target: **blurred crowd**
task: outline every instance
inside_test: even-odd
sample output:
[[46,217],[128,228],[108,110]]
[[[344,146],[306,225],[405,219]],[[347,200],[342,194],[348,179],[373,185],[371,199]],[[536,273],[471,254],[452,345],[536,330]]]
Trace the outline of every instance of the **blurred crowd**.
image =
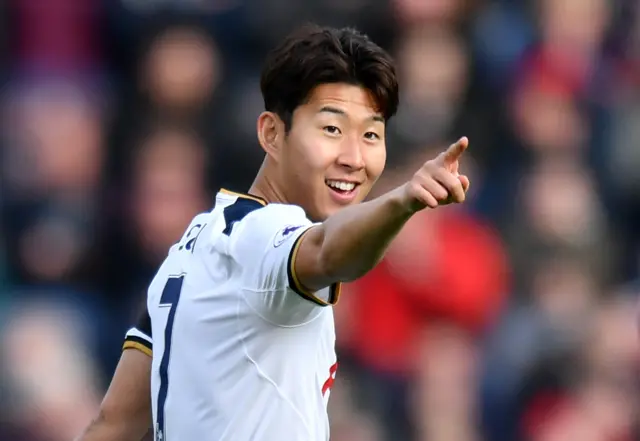
[[423,212],[410,221],[379,266],[362,280],[347,286],[336,310],[340,367],[330,406],[333,441],[630,441],[639,439],[637,303],[640,281],[640,3],[627,0],[0,0],[0,441],[69,441],[95,413],[119,357],[124,332],[144,305],[145,288],[170,245],[177,240],[194,214],[210,208],[218,187],[246,192],[263,157],[255,138],[255,120],[262,108],[258,77],[265,52],[298,24],[310,21],[328,25],[357,27],[394,54],[398,62],[402,95],[400,112],[388,126],[388,168],[375,190],[376,195],[404,181],[421,163],[461,135],[472,141],[463,165],[472,182],[470,201],[463,206]]

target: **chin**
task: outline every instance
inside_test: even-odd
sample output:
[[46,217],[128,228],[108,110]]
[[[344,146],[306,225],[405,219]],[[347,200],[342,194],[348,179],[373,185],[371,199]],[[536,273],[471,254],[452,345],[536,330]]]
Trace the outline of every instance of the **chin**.
[[335,204],[330,202],[320,207],[315,207],[306,211],[308,218],[314,222],[322,222],[331,216],[344,209],[351,206],[356,205],[363,201],[353,201],[352,203],[343,205]]

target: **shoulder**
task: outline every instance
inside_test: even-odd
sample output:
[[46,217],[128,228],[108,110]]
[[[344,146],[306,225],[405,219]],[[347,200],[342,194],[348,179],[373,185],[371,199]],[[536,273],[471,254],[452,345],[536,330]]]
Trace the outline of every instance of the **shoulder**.
[[310,225],[311,221],[307,218],[303,209],[299,206],[284,204],[270,204],[265,206],[257,207],[245,212],[240,218],[234,219],[225,219],[227,223],[228,234],[241,234],[268,233],[274,235],[279,235],[281,239],[274,240],[283,240],[292,233],[301,228]]
[[306,214],[302,208],[296,205],[273,203],[262,207],[261,209],[251,212],[250,216],[257,219],[275,221],[275,222],[282,221],[289,219],[307,220]]

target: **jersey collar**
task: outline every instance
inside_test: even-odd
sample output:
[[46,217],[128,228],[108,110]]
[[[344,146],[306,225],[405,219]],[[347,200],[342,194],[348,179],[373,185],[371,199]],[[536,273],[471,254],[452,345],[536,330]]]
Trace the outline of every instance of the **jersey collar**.
[[233,196],[244,199],[252,200],[261,204],[261,205],[265,206],[269,203],[266,200],[260,197],[254,195],[243,193],[242,193],[231,191],[223,188],[219,191],[222,193],[231,196]]

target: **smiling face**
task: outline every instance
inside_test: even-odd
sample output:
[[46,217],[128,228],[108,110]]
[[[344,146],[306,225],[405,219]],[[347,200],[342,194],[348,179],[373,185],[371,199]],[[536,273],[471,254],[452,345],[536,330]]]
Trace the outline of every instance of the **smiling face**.
[[[312,92],[307,100],[294,111],[290,130],[286,135],[282,133],[278,136],[277,183],[279,192],[285,196],[287,202],[302,206],[310,218],[317,221],[322,221],[343,207],[361,202],[365,198],[384,169],[386,155],[384,118],[376,110],[375,101],[368,90],[358,86],[340,83],[318,85]],[[284,124],[280,123],[279,130],[284,131]]]
[[251,190],[273,202],[282,202],[301,206],[311,220],[321,221],[344,207],[361,202],[367,195],[383,170],[386,158],[385,143],[385,123],[396,114],[399,102],[398,81],[394,62],[390,55],[366,36],[351,28],[340,29],[310,25],[294,31],[269,53],[261,74],[260,85],[265,110],[258,119],[258,138],[267,155],[262,168]]

